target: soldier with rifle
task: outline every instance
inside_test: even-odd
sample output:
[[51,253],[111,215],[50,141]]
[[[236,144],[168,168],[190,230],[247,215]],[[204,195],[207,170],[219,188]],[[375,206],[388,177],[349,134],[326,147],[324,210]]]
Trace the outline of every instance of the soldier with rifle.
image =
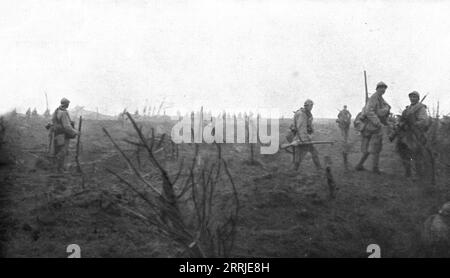
[[348,134],[351,122],[352,115],[351,114],[347,108],[347,105],[344,105],[343,109],[339,111],[336,122],[337,122],[339,127],[341,131],[342,136],[344,137],[344,141],[347,142],[348,140]]
[[427,107],[422,103],[425,97],[419,103],[420,97],[418,91],[413,91],[408,95],[410,100],[410,105],[407,106],[398,119],[398,121],[394,127],[394,131],[389,138],[391,142],[396,138],[396,150],[402,160],[405,171],[405,177],[411,177],[411,163],[414,162],[417,176],[424,177],[430,169],[428,169],[430,165],[427,158],[429,154],[426,147],[427,141],[425,134],[431,123],[430,119],[427,112]]
[[381,174],[379,167],[379,163],[380,153],[382,149],[382,142],[383,134],[382,129],[383,125],[387,125],[387,120],[390,113],[390,105],[384,100],[383,96],[388,86],[383,82],[379,82],[376,87],[376,92],[368,99],[366,104],[362,111],[356,116],[354,124],[356,129],[360,131],[362,137],[361,148],[362,156],[359,162],[355,168],[358,171],[366,170],[363,165],[371,153],[372,154],[373,160],[373,172],[377,174]]
[[313,107],[313,101],[308,99],[304,102],[304,106],[295,112],[294,117],[294,122],[291,126],[291,134],[292,138],[290,138],[293,142],[281,148],[285,148],[288,146],[293,146],[294,150],[294,169],[298,170],[302,160],[307,153],[311,153],[313,161],[317,170],[322,169],[319,158],[318,153],[312,141],[311,136],[314,132],[313,127],[313,117],[311,111]]
[[51,139],[50,146],[50,153],[54,155],[56,164],[56,169],[58,173],[62,173],[66,170],[65,166],[65,162],[68,155],[69,144],[71,139],[75,138],[79,133],[74,127],[74,122],[70,118],[69,114],[67,110],[70,102],[68,99],[64,98],[61,101],[61,105],[56,109],[52,116],[52,123],[47,125],[46,128],[49,129],[50,134],[49,135]]

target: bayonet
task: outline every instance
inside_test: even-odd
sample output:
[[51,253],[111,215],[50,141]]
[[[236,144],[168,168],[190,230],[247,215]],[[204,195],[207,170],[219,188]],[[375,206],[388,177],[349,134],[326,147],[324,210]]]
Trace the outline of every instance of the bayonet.
[[366,72],[364,69],[364,73],[365,89],[365,103],[367,104],[369,98],[368,94],[367,79]]

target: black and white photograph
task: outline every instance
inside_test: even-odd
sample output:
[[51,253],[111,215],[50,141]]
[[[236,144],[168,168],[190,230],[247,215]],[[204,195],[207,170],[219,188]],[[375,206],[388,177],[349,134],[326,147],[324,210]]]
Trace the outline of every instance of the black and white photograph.
[[[184,259],[173,271],[213,276],[225,272],[249,273],[274,271],[267,258],[450,258],[450,1],[438,0],[386,1],[324,0],[0,0],[0,258],[163,258]],[[219,265],[199,264],[198,259],[228,259]],[[246,259],[238,264],[234,259]]]

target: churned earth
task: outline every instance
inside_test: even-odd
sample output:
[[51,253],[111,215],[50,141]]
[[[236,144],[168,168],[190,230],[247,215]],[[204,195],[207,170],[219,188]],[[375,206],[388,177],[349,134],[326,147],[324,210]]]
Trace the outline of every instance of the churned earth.
[[[322,162],[327,155],[331,160],[331,169],[337,187],[336,198],[330,199],[326,175],[315,171],[310,157],[306,158],[297,173],[292,170],[291,154],[281,150],[273,155],[261,155],[257,146],[255,158],[259,163],[249,164],[250,146],[243,144],[223,144],[222,154],[227,162],[237,187],[241,207],[237,226],[236,243],[231,255],[237,257],[367,257],[366,247],[370,244],[379,244],[382,257],[425,257],[420,236],[423,223],[428,216],[437,212],[442,204],[450,200],[449,165],[438,164],[437,184],[433,187],[405,177],[392,143],[385,141],[380,163],[384,174],[378,175],[368,172],[357,172],[352,169],[359,158],[359,138],[355,131],[351,131],[349,147],[349,169],[344,166],[342,157],[343,145],[335,120],[319,120],[316,124],[316,139],[337,141],[334,145],[317,146]],[[0,167],[0,231],[1,255],[5,257],[67,257],[66,246],[74,243],[81,246],[81,257],[182,257],[182,250],[173,243],[158,237],[145,225],[116,206],[107,196],[127,198],[131,194],[106,168],[121,172],[128,171],[125,163],[101,130],[104,126],[116,140],[134,136],[130,124],[113,121],[85,120],[83,129],[81,159],[84,176],[75,172],[74,161],[75,141],[71,147],[70,172],[64,176],[53,175],[46,153],[48,139],[44,119],[25,119],[20,117],[9,121],[8,150],[12,162]],[[208,159],[217,155],[215,145],[201,144],[200,156],[206,164]],[[169,132],[173,122],[153,121],[142,125],[157,127],[160,132]],[[194,147],[188,143],[180,147],[180,157],[192,157]],[[289,120],[282,120],[280,124],[281,138],[288,129]],[[177,161],[169,161],[166,165],[172,175],[176,171]],[[134,150],[126,150],[132,156]],[[145,154],[141,154],[141,159],[145,161]]]

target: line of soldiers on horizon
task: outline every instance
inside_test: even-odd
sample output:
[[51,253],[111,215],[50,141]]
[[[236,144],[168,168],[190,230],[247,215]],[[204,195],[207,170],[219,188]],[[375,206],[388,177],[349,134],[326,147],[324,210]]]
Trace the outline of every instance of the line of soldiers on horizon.
[[[25,117],[26,119],[35,118],[40,116],[35,107],[32,111],[31,108],[28,108],[25,113]],[[49,118],[51,116],[49,111],[48,109],[41,115],[45,118]]]
[[[402,161],[405,171],[407,177],[411,176],[411,162],[415,164],[416,173],[419,177],[423,177],[430,173],[429,165],[428,161],[430,161],[426,150],[426,138],[425,133],[429,128],[431,123],[430,118],[427,113],[427,107],[420,101],[420,94],[416,91],[409,93],[410,104],[404,109],[397,123],[389,123],[387,119],[392,119],[391,106],[387,103],[383,97],[388,87],[384,82],[379,82],[376,86],[376,91],[371,96],[362,110],[356,117],[354,123],[355,129],[359,131],[361,135],[361,151],[362,155],[354,170],[361,171],[365,170],[364,165],[369,156],[372,155],[372,170],[374,173],[381,174],[379,165],[380,161],[380,155],[383,144],[383,126],[387,126],[391,132],[390,139],[392,141],[397,138],[396,149]],[[311,112],[313,107],[313,101],[309,100],[305,101],[304,106],[295,112],[294,119],[287,137],[288,141],[299,140],[303,142],[312,142],[311,136],[314,132],[313,125],[313,117]],[[321,168],[318,152],[312,143],[294,147],[294,170],[298,169],[303,158],[308,152],[311,153],[313,162],[318,170]],[[337,122],[345,142],[347,144],[352,114],[345,108],[339,112]]]

